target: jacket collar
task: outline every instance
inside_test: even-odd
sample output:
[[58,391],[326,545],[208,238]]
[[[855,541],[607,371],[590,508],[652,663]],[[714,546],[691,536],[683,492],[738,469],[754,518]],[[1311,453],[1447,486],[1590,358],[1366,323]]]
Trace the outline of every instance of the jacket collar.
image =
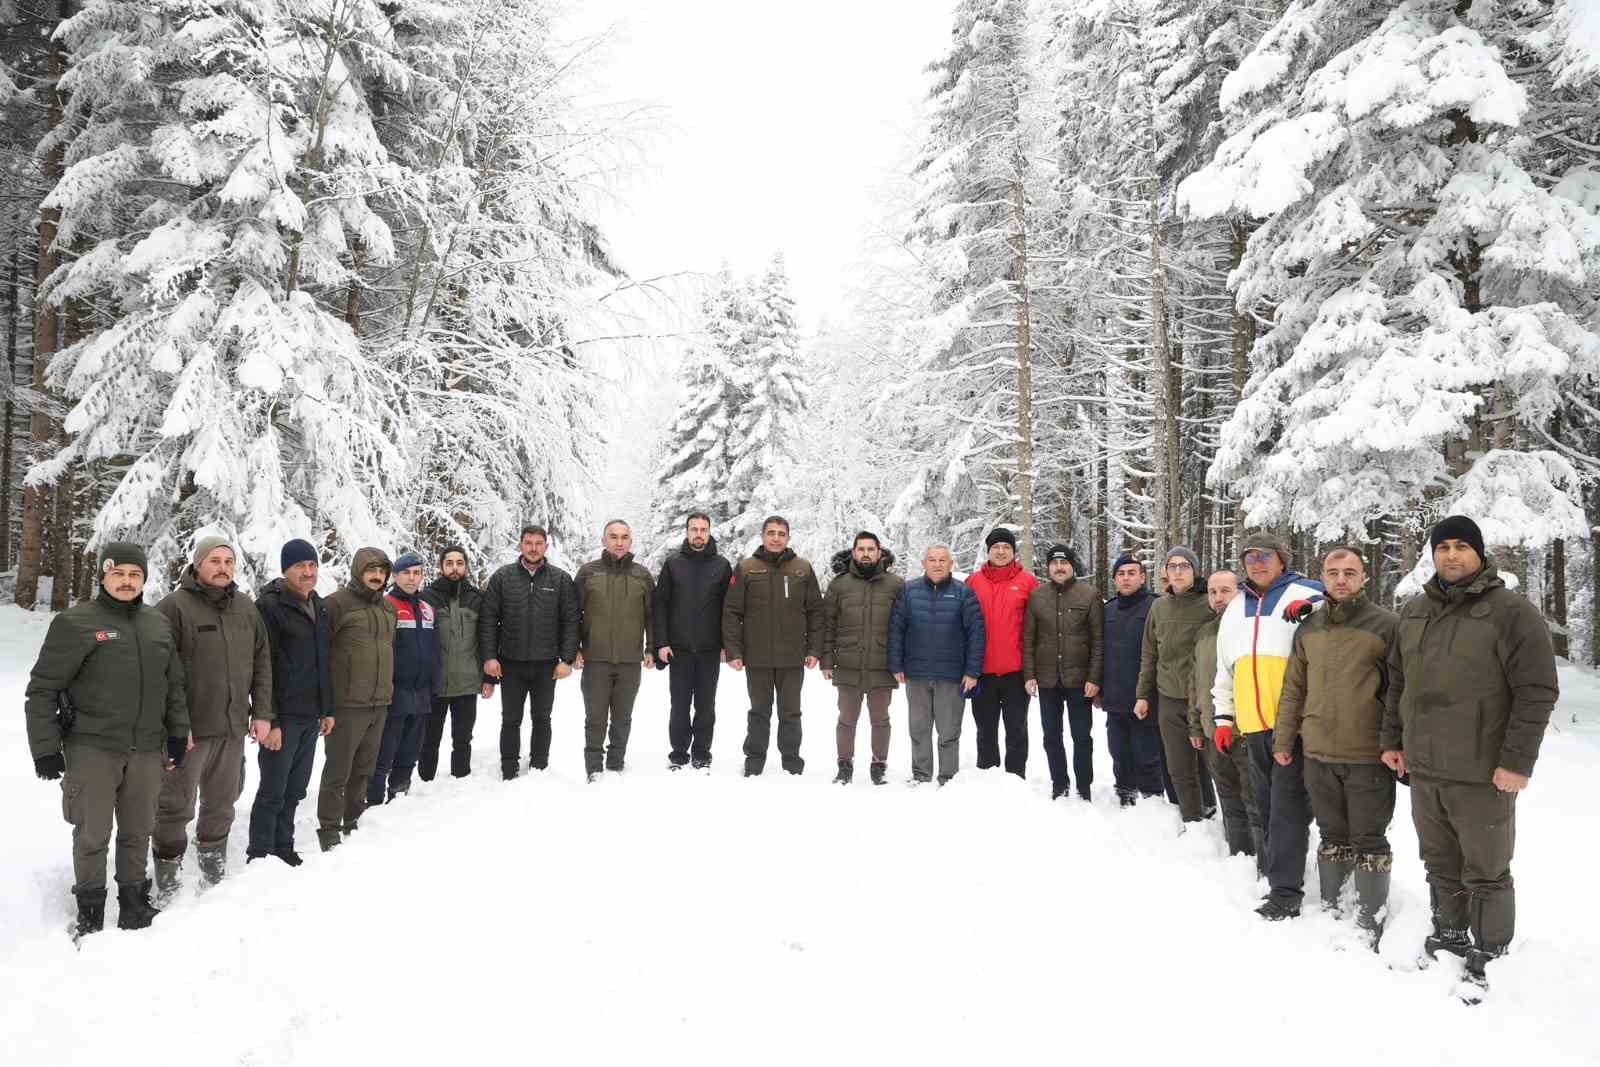
[[1451,584],[1447,588],[1441,585],[1437,573],[1425,583],[1424,590],[1432,602],[1444,604],[1458,603],[1470,597],[1479,596],[1495,588],[1504,587],[1504,580],[1499,576],[1497,568],[1491,563],[1486,562],[1484,567],[1469,581]]
[[1359,614],[1366,605],[1367,601],[1364,589],[1347,601],[1339,602],[1325,597],[1325,610],[1330,624],[1342,624],[1348,622]]
[[757,548],[753,554],[755,558],[774,565],[780,565],[796,558],[793,549],[786,547],[781,553],[774,555],[767,550],[764,545]]

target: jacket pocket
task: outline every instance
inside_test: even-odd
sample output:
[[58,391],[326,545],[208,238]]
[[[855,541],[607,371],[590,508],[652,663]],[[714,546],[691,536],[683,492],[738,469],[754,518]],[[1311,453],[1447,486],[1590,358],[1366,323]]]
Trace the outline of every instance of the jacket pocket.
[[83,789],[83,783],[74,779],[70,767],[61,780],[63,818],[70,825],[77,827],[81,796]]

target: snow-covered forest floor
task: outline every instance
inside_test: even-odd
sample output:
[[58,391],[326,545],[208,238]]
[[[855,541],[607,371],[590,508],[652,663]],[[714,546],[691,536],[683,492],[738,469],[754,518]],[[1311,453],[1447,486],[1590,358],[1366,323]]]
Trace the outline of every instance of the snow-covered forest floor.
[[1217,824],[1180,838],[1176,808],[1153,802],[1125,812],[1113,807],[1102,723],[1097,721],[1095,803],[1051,802],[1035,718],[1028,781],[973,769],[969,717],[962,775],[948,789],[910,789],[903,700],[895,699],[891,786],[832,787],[833,693],[817,674],[806,679],[805,777],[740,778],[744,679],[726,671],[711,775],[665,771],[666,675],[652,672],[638,700],[627,774],[590,787],[581,780],[581,696],[571,681],[558,689],[552,771],[504,784],[496,776],[498,704],[481,706],[473,778],[419,783],[403,802],[369,812],[349,846],[326,856],[315,851],[314,792],[300,808],[298,840],[307,864],[243,863],[243,835],[256,778],[253,754],[224,885],[197,896],[191,857],[184,892],[148,932],[106,931],[72,947],[69,840],[56,785],[34,779],[23,734],[22,692],[48,617],[0,611],[0,808],[6,812],[0,926],[0,1061],[10,1064],[171,1063],[240,1064],[558,1062],[913,1062],[1235,1063],[1264,1056],[1283,1063],[1600,1063],[1600,932],[1593,921],[1600,835],[1600,680],[1563,666],[1563,696],[1532,787],[1521,802],[1518,849],[1519,935],[1511,956],[1490,966],[1491,1001],[1469,1010],[1452,998],[1454,967],[1414,968],[1427,924],[1427,898],[1403,790],[1392,836],[1397,855],[1392,919],[1379,957],[1354,948],[1352,926],[1318,915],[1270,927],[1251,914],[1258,894],[1250,860],[1226,858]]

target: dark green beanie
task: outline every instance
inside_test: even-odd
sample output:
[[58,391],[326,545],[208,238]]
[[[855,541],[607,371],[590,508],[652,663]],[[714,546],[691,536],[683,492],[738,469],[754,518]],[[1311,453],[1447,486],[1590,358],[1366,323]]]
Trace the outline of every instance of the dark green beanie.
[[148,560],[144,549],[135,544],[126,542],[112,542],[101,547],[99,558],[99,572],[102,578],[107,571],[116,566],[132,564],[139,567],[143,575],[148,579]]

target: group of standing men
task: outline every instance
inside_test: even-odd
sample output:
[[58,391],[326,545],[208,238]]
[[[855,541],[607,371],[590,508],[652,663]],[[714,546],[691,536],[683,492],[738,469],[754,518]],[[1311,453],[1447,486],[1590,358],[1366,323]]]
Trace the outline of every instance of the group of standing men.
[[294,812],[308,785],[318,736],[327,740],[318,804],[319,845],[330,850],[354,832],[365,809],[406,793],[414,770],[431,780],[449,721],[452,775],[469,775],[476,701],[502,686],[501,776],[519,775],[524,705],[531,721],[528,767],[548,767],[555,684],[579,670],[586,711],[584,758],[589,780],[622,770],[643,669],[670,670],[669,766],[709,769],[720,663],[745,673],[749,698],[743,774],[764,772],[774,711],[782,769],[802,774],[800,694],[806,669],[819,667],[838,692],[837,783],[851,782],[861,706],[870,716],[871,782],[886,781],[892,690],[906,686],[914,784],[954,777],[967,699],[977,728],[977,765],[1026,776],[1030,698],[1038,697],[1053,797],[1092,796],[1092,708],[1104,709],[1117,796],[1124,807],[1165,793],[1189,824],[1221,812],[1230,851],[1253,856],[1270,889],[1257,912],[1270,921],[1299,915],[1311,820],[1317,821],[1321,905],[1339,911],[1346,882],[1353,882],[1357,923],[1377,945],[1393,861],[1386,835],[1398,781],[1408,782],[1435,918],[1426,949],[1461,954],[1474,981],[1511,940],[1515,795],[1527,785],[1558,690],[1548,629],[1531,602],[1504,587],[1470,518],[1447,517],[1429,535],[1437,574],[1397,615],[1367,600],[1364,555],[1342,544],[1323,552],[1320,583],[1293,572],[1287,547],[1271,535],[1250,535],[1240,548],[1244,577],[1223,569],[1201,581],[1196,554],[1177,546],[1163,560],[1164,593],[1152,594],[1143,562],[1127,553],[1113,565],[1114,597],[1103,602],[1068,545],[1047,550],[1043,583],[1020,567],[1009,529],[989,532],[986,562],[963,583],[947,546],[928,547],[917,579],[893,575],[894,556],[868,531],[834,556],[827,596],[778,515],[763,522],[761,547],[733,567],[718,554],[708,515],[696,513],[656,578],[634,560],[628,524],[606,523],[601,554],[571,576],[547,561],[548,533],[536,525],[523,529],[517,558],[476,588],[459,545],[440,553],[437,579],[424,589],[422,558],[359,549],[346,584],[325,600],[317,593],[318,553],[300,539],[282,546],[281,574],[253,601],[234,584],[234,548],[221,538],[200,539],[176,589],[151,609],[142,603],[146,558],[134,544],[104,546],[99,595],[54,619],[28,686],[29,741],[39,776],[63,779],[64,812],[72,827],[79,934],[103,926],[106,859],[115,812],[119,927],[147,926],[156,913],[144,855],[153,842],[158,899],[177,891],[190,821],[203,885],[225,877],[227,839],[244,779],[245,737],[259,743],[260,784],[250,816],[248,859],[273,856],[295,867]]

